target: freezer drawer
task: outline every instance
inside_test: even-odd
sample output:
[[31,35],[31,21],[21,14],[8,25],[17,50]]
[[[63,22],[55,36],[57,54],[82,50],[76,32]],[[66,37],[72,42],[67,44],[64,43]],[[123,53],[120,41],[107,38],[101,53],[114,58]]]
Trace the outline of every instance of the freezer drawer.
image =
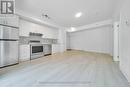
[[11,27],[0,25],[0,39],[7,39],[10,40],[8,39],[18,40],[19,38],[19,29]]
[[14,64],[18,63],[18,41],[0,41],[0,67],[1,67]]

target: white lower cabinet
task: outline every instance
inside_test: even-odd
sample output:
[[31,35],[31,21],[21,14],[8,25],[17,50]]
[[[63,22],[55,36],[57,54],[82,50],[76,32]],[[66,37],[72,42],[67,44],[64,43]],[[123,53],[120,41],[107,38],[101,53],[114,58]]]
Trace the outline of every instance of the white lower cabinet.
[[52,47],[52,54],[57,53],[61,52],[60,51],[60,45],[58,44],[53,44]]
[[20,49],[19,53],[20,51],[19,56],[19,61],[21,62],[25,61],[30,60],[30,45],[20,45],[19,51]]

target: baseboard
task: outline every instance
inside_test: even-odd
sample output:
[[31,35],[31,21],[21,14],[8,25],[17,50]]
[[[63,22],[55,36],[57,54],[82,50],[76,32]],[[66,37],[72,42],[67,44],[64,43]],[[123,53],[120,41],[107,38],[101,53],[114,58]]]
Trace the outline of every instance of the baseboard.
[[72,51],[72,49],[67,49],[67,51]]
[[87,52],[96,53],[109,55],[112,57],[113,57],[113,55],[108,53],[99,52],[95,51],[88,51],[75,49],[67,49],[67,51],[80,51]]

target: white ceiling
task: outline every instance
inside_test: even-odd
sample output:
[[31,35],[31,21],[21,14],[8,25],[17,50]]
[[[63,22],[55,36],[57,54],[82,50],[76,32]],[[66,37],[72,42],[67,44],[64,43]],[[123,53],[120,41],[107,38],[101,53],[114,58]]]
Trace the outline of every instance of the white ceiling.
[[[50,22],[54,22],[59,25],[65,27],[69,27],[74,26],[72,27],[77,27],[93,23],[100,21],[107,20],[107,19],[111,19],[115,9],[114,9],[118,0],[15,0],[16,2],[16,9],[18,9],[24,11],[24,12],[35,16],[44,21]],[[49,20],[41,17],[42,12],[43,13],[46,13],[52,18]],[[79,18],[75,18],[75,14],[78,12],[82,12],[84,14]]]

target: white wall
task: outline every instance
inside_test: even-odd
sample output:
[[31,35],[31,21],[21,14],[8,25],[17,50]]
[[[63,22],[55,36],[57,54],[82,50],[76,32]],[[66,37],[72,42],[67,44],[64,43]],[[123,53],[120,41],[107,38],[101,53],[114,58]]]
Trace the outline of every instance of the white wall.
[[51,38],[58,39],[58,35],[59,31],[60,30],[49,27],[41,25],[34,23],[21,19],[20,20],[20,36],[29,36],[29,32],[35,32],[44,34],[43,38],[44,37],[47,38]]
[[103,26],[105,27],[101,27],[92,29],[88,29],[83,31],[75,32],[70,34],[70,48],[73,49],[81,50],[90,51],[105,53],[111,54],[112,56],[113,50],[113,38],[112,40],[113,36],[113,30],[111,26]]
[[124,0],[117,0],[116,4],[114,5],[116,5],[114,9],[113,7],[114,10],[113,19],[113,21],[119,21],[120,19],[120,10],[122,7],[122,2],[123,4]]
[[129,20],[129,24],[130,22],[130,0],[124,0],[123,8],[121,10],[121,18],[119,19],[121,19],[120,23],[119,36],[120,40],[119,38],[119,51],[120,65],[121,70],[129,81],[130,83],[130,23],[129,25],[125,24],[127,23],[125,22]]

